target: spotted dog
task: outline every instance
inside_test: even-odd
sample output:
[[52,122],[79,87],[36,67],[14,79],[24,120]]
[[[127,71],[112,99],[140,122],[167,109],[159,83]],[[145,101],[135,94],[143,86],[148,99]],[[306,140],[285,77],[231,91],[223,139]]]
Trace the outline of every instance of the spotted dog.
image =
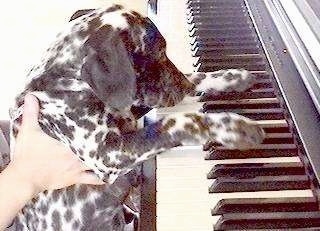
[[245,70],[226,70],[209,73],[195,73],[187,77],[182,74],[166,56],[166,42],[152,22],[138,13],[126,9],[119,5],[112,5],[105,9],[88,10],[74,16],[47,50],[39,63],[32,68],[27,77],[25,88],[16,98],[15,104],[11,111],[11,143],[13,148],[18,131],[24,96],[28,93],[35,95],[40,101],[40,112],[39,121],[43,131],[70,147],[78,158],[86,164],[97,175],[112,186],[99,186],[77,185],[58,190],[42,192],[25,206],[17,216],[14,226],[15,230],[21,231],[52,230],[110,230],[117,231],[138,229],[135,211],[126,201],[131,192],[132,185],[139,184],[138,175],[129,176],[139,163],[171,147],[192,142],[202,144],[209,140],[217,142],[232,148],[247,149],[261,142],[265,133],[255,122],[236,114],[228,113],[209,114],[195,113],[175,113],[141,129],[137,129],[136,124],[137,115],[132,108],[137,106],[160,107],[169,107],[177,104],[187,96],[225,91],[244,91],[251,87],[255,77]]

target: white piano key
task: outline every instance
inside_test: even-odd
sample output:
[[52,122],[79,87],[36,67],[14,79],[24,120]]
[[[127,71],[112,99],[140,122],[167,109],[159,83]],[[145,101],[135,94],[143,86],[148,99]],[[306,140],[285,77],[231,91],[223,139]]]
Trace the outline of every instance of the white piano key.
[[299,162],[299,157],[260,158],[244,159],[222,160],[204,160],[205,152],[201,151],[201,146],[193,146],[189,147],[179,147],[165,152],[157,157],[157,231],[204,230],[211,230],[213,225],[219,218],[219,216],[211,216],[211,210],[221,199],[234,198],[256,198],[297,197],[312,197],[312,190],[292,190],[270,191],[244,192],[222,193],[209,193],[208,189],[214,180],[207,180],[206,175],[215,164],[228,163],[266,163],[289,162]]

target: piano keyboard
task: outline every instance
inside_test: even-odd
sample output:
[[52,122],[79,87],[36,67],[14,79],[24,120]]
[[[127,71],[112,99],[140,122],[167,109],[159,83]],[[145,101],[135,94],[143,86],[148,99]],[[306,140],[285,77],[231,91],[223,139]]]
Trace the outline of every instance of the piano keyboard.
[[258,121],[266,132],[266,140],[254,150],[245,151],[233,150],[217,145],[193,146],[177,147],[144,164],[145,183],[142,187],[141,210],[141,221],[140,230],[145,231],[197,231],[220,230],[320,230],[320,214],[318,200],[318,184],[301,142],[296,128],[267,57],[256,30],[247,1],[243,0],[187,0],[187,20],[194,71],[207,72],[230,68],[244,68],[256,75],[258,82],[252,89],[242,93],[228,93],[218,96],[212,95],[200,98],[201,102],[196,102],[193,96],[175,107],[159,109],[156,114],[160,117],[175,112],[192,112],[201,110],[206,113],[227,111],[237,113]]

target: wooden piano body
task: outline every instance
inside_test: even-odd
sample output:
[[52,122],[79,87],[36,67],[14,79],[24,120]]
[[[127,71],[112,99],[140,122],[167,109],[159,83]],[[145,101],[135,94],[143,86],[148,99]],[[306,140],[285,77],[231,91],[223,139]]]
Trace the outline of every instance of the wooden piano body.
[[317,107],[317,89],[313,89],[307,84],[318,77],[315,70],[316,66],[303,57],[301,49],[298,53],[290,26],[286,25],[286,19],[279,0],[189,0],[183,1],[161,0],[152,2],[157,4],[157,12],[150,10],[150,16],[168,41],[168,55],[179,68],[185,73],[196,71],[208,72],[227,68],[246,68],[257,76],[258,82],[250,91],[239,94],[226,94],[218,98],[213,96],[204,98],[198,103],[194,97],[172,108],[160,109],[155,113],[159,116],[178,111],[197,111],[201,109],[206,112],[232,111],[259,121],[265,129],[267,136],[263,144],[256,149],[243,152],[236,150],[230,150],[220,147],[205,150],[200,146],[188,146],[176,148],[166,152],[143,164],[144,183],[141,190],[141,219],[140,230],[145,231],[176,231],[241,230],[320,230],[320,213],[318,199],[319,194],[320,164],[318,137],[320,137],[320,119]]

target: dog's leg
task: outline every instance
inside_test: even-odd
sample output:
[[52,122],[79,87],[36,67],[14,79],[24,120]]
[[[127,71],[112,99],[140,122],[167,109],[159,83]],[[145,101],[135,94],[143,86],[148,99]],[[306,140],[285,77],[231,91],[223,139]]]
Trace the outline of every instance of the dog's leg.
[[237,114],[231,113],[212,113],[208,114],[198,113],[174,113],[163,118],[158,122],[159,126],[157,130],[159,134],[167,136],[172,144],[180,144],[184,145],[189,144],[204,144],[206,141],[211,140],[222,144],[227,147],[243,150],[244,149],[249,149],[261,143],[264,137],[263,129],[259,127],[257,123],[247,118]]
[[105,154],[104,156],[102,169],[105,174],[96,173],[107,182],[112,183],[119,175],[127,172],[133,168],[138,164],[155,155],[165,150],[175,146],[187,144],[203,144],[210,140],[231,148],[244,150],[251,148],[262,142],[264,135],[264,131],[255,122],[237,114],[229,113],[214,113],[210,114],[196,113],[175,113],[164,118],[157,122],[137,131],[121,136],[121,144],[119,149]]
[[187,77],[195,86],[194,92],[191,94],[203,95],[207,93],[212,94],[218,94],[224,92],[242,92],[247,90],[251,88],[256,82],[256,77],[252,74],[246,70],[242,69],[228,69],[224,70],[221,70],[213,72],[198,72],[186,75]]

